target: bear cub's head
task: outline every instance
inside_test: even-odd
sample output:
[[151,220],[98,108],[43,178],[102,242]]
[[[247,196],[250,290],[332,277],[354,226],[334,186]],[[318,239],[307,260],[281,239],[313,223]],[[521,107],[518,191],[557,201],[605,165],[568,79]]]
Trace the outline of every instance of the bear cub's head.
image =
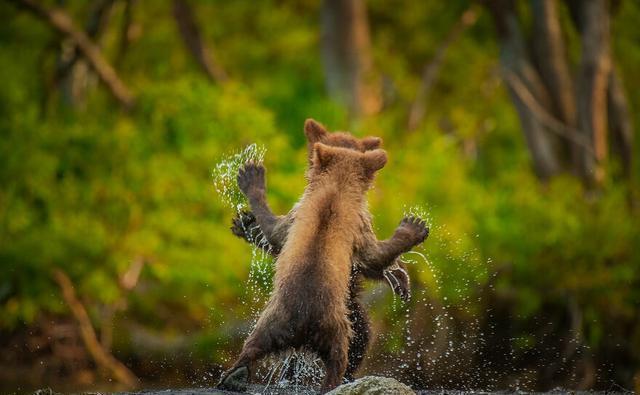
[[350,189],[355,186],[359,190],[365,191],[371,186],[375,173],[384,167],[387,161],[387,155],[385,151],[381,149],[376,149],[369,151],[361,152],[348,148],[329,146],[322,143],[315,143],[313,146],[313,156],[312,165],[310,171],[310,180],[332,180],[339,183],[339,188]]
[[304,130],[307,141],[309,160],[311,161],[313,157],[313,150],[314,144],[319,143],[334,147],[340,147],[362,152],[378,149],[382,143],[382,139],[378,137],[367,137],[360,139],[355,137],[348,133],[342,132],[328,132],[324,126],[312,119],[306,119],[304,126]]

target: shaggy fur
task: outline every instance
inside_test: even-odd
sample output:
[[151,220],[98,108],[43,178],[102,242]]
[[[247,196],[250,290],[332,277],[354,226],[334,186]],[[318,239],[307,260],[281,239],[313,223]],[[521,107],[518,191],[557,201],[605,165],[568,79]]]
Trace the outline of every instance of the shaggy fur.
[[[240,188],[248,198],[252,210],[239,213],[233,220],[232,233],[266,250],[272,254],[277,255],[285,241],[296,212],[296,205],[287,215],[277,216],[272,213],[267,203],[266,198],[265,169],[261,166],[245,171],[239,179]],[[382,142],[381,138],[373,137],[366,137],[362,139],[358,139],[348,133],[342,132],[328,132],[322,125],[309,118],[305,123],[304,130],[307,138],[308,156],[310,164],[312,157],[312,148],[315,143],[320,142],[326,145],[351,149],[362,152],[379,148]],[[381,272],[363,266],[360,274],[367,278],[379,280],[386,279],[394,292],[406,301],[410,295],[410,282],[407,269],[398,257],[393,264],[382,263],[389,268]],[[363,228],[362,239],[376,240],[372,227]],[[362,215],[370,219],[369,210],[365,205]],[[361,260],[361,264],[368,263]]]
[[331,147],[318,143],[314,147],[314,160],[308,173],[309,183],[298,205],[297,212],[284,245],[276,261],[276,269],[273,292],[252,333],[246,341],[238,360],[221,381],[220,388],[238,389],[237,371],[247,369],[249,378],[256,361],[268,354],[292,348],[306,348],[316,353],[325,364],[326,374],[321,390],[325,392],[339,385],[347,368],[349,340],[352,336],[352,325],[349,318],[350,285],[353,245],[362,225],[361,213],[366,203],[365,195],[372,182],[374,173],[385,165],[387,159],[384,150],[376,150],[362,153],[349,149]]
[[[349,304],[349,316],[355,335],[352,339],[349,348],[349,362],[346,377],[350,381],[360,365],[368,347],[370,335],[369,325],[366,312],[358,299],[362,277],[380,280],[385,278],[395,293],[405,300],[409,297],[409,278],[407,272],[399,258],[399,254],[414,246],[403,246],[403,241],[400,237],[403,232],[398,233],[386,244],[400,246],[398,255],[393,256],[385,253],[385,243],[380,244],[376,238],[371,225],[371,216],[365,204],[360,212],[361,225],[354,241],[355,252],[352,262],[352,279]],[[233,220],[232,232],[277,256],[285,241],[296,216],[297,205],[285,216],[275,216],[270,210],[266,201],[265,170],[261,165],[246,166],[239,176],[238,180],[241,189],[248,198],[253,212],[243,212]],[[342,147],[361,152],[378,148],[381,144],[381,139],[374,137],[358,139],[345,132],[327,132],[325,128],[310,118],[305,123],[305,133],[308,141],[310,166],[311,165],[313,144],[317,142],[336,147]],[[418,235],[428,232],[427,227],[422,227],[416,222],[415,230]]]

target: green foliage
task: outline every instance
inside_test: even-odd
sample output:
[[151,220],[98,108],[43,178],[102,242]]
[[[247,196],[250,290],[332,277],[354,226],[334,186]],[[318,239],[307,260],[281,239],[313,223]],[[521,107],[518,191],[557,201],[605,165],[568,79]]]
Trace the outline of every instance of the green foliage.
[[[351,129],[357,136],[382,135],[390,160],[368,196],[379,238],[389,236],[410,205],[425,207],[432,221],[431,235],[422,249],[429,263],[412,254],[406,256],[416,261],[410,268],[416,288],[427,288],[429,296],[481,316],[484,303],[473,298],[498,272],[497,290],[514,297],[518,321],[536,315],[546,303],[573,297],[584,314],[587,339],[596,348],[612,320],[624,320],[638,327],[637,302],[640,298],[640,219],[628,202],[635,189],[613,179],[596,195],[589,195],[570,174],[543,185],[532,174],[516,114],[496,73],[497,51],[487,15],[451,48],[430,99],[428,117],[418,131],[406,132],[406,107],[414,97],[420,71],[462,9],[439,2],[370,2],[376,62],[390,80],[393,99],[382,114],[348,125],[346,111],[326,98],[318,45],[317,2],[242,1],[197,3],[205,39],[211,42],[232,81],[219,87],[204,78],[176,34],[169,7],[141,2],[136,13],[142,34],[123,59],[118,72],[138,95],[134,111],[125,114],[100,86],[90,85],[84,106],[73,108],[49,93],[46,82],[54,55],[48,44],[57,38],[38,21],[2,3],[0,12],[13,16],[0,29],[0,70],[5,77],[0,97],[0,330],[33,325],[40,315],[68,313],[50,271],[57,267],[67,271],[92,314],[125,298],[129,305],[120,320],[139,323],[163,333],[198,332],[191,346],[203,358],[228,346],[224,323],[251,319],[261,300],[251,294],[266,295],[268,289],[247,286],[252,250],[228,231],[234,211],[217,196],[211,177],[217,161],[253,143],[265,146],[270,205],[277,213],[285,213],[303,192],[306,157],[302,127],[305,117],[317,118],[331,129]],[[636,25],[640,7],[626,1],[614,25],[616,46],[633,109],[640,103],[638,76],[633,74],[633,59],[640,59]],[[129,293],[118,282],[137,258],[146,261],[138,286]],[[104,39],[106,55],[117,54],[117,29],[111,29]],[[372,307],[376,320],[390,312],[387,301]],[[519,349],[531,346],[531,339],[525,334],[514,341]],[[402,342],[394,336],[387,347],[393,350]],[[117,8],[113,23],[121,22],[123,9]],[[78,17],[86,10],[74,10]]]

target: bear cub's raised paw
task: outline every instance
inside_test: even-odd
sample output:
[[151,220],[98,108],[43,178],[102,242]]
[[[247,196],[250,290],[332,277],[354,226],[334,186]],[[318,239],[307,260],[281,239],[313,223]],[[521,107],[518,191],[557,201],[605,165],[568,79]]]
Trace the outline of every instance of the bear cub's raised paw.
[[265,167],[260,163],[248,162],[240,169],[237,178],[238,185],[241,191],[248,197],[261,197],[264,195],[266,186],[265,179]]
[[398,228],[396,232],[399,232],[403,237],[407,237],[411,242],[412,246],[418,245],[424,241],[427,237],[429,233],[429,229],[425,221],[415,216],[407,216],[402,219]]

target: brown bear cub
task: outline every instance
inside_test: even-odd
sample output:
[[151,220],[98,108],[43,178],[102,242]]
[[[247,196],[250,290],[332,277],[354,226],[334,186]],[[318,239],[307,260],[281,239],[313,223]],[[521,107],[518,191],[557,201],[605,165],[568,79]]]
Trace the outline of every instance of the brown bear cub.
[[[278,254],[286,238],[290,224],[295,216],[295,207],[285,216],[277,216],[272,213],[266,201],[266,191],[264,179],[264,169],[260,164],[255,167],[248,166],[239,180],[240,188],[249,200],[252,210],[239,213],[233,220],[232,233],[266,250],[274,255]],[[304,127],[305,134],[307,138],[308,158],[311,166],[313,144],[319,142],[330,146],[347,148],[363,152],[380,148],[382,140],[377,137],[367,137],[359,139],[345,132],[329,132],[321,125],[312,119],[306,119]],[[364,270],[361,274],[368,278],[380,280],[385,278],[394,292],[406,301],[410,297],[409,278],[405,266],[398,258],[392,266],[383,271]],[[363,238],[375,238],[372,227],[368,227],[364,232]],[[371,217],[366,206],[362,215]]]
[[[420,244],[429,232],[424,223],[415,218],[405,218],[392,238],[383,242],[378,242],[371,225],[371,216],[365,204],[359,214],[362,222],[354,243],[354,254],[352,258],[352,271],[348,304],[349,318],[354,334],[349,345],[347,371],[345,376],[348,380],[352,380],[365,355],[369,343],[370,333],[367,314],[359,299],[362,278],[382,279],[386,278],[395,293],[405,300],[409,297],[409,277],[398,256],[411,249],[415,240]],[[285,241],[291,225],[296,217],[297,205],[285,216],[275,216],[269,208],[266,199],[265,171],[263,165],[247,164],[238,177],[239,186],[249,201],[253,212],[245,212],[236,217],[232,229],[233,233],[277,256]],[[305,122],[305,134],[308,140],[310,168],[313,155],[313,145],[317,142],[332,146],[346,148],[361,152],[379,148],[382,139],[374,137],[358,139],[347,133],[339,132],[330,133],[323,126],[310,119]],[[406,237],[408,230],[414,232],[413,237]]]
[[292,348],[304,348],[316,353],[324,363],[326,372],[321,391],[325,392],[339,385],[346,370],[349,340],[352,334],[347,305],[349,293],[354,240],[363,224],[359,214],[366,203],[365,195],[372,183],[375,173],[386,164],[387,158],[384,150],[376,150],[363,153],[348,149],[331,147],[318,143],[314,147],[313,161],[308,174],[309,180],[285,242],[277,258],[273,292],[253,331],[245,343],[242,351],[234,366],[222,377],[219,387],[229,389],[241,389],[248,380],[254,368],[255,362],[268,354],[275,353]]

